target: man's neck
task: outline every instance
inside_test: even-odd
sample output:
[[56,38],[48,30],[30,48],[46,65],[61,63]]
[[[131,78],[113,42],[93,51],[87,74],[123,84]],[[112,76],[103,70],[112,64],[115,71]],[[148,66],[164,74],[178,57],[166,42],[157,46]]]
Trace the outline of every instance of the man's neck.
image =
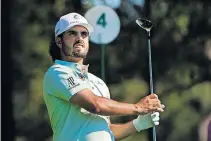
[[79,58],[71,57],[63,57],[62,60],[70,62],[73,62],[83,65],[83,58]]

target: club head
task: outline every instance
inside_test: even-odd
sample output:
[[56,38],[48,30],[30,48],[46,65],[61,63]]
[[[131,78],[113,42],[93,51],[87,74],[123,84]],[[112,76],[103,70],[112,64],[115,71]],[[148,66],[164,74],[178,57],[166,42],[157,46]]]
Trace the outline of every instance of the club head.
[[150,31],[153,26],[152,22],[148,20],[139,18],[136,20],[136,22],[139,26],[147,31]]

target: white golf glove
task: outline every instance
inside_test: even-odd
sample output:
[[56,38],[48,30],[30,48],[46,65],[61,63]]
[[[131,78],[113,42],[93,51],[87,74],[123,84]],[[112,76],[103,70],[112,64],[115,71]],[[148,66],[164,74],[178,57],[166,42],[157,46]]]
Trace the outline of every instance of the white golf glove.
[[153,113],[152,113],[144,115],[140,115],[135,119],[133,121],[134,126],[139,133],[141,130],[142,130],[150,128],[154,126],[160,125],[159,124],[159,112],[155,112]]

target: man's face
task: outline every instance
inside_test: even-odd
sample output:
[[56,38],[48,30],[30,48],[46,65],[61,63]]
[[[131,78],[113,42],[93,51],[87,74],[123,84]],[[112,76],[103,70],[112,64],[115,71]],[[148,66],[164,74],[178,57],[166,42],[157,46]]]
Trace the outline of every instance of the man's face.
[[74,26],[63,34],[62,46],[62,50],[65,55],[70,54],[74,55],[71,57],[82,58],[86,58],[87,52],[88,54],[89,44],[89,38],[88,40],[89,33],[87,29],[85,27],[81,26]]

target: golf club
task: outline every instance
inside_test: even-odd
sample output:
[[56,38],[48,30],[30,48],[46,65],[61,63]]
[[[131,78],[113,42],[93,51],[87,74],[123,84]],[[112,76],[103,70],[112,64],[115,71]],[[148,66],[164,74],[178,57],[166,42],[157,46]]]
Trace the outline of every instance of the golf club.
[[[142,28],[147,31],[148,37],[148,54],[149,64],[149,68],[150,84],[150,92],[151,94],[154,93],[153,80],[152,71],[152,67],[151,52],[151,46],[150,35],[150,31],[153,26],[152,22],[148,20],[140,18],[139,17],[136,21],[137,24]],[[156,130],[154,126],[153,129],[153,141],[156,141]]]

